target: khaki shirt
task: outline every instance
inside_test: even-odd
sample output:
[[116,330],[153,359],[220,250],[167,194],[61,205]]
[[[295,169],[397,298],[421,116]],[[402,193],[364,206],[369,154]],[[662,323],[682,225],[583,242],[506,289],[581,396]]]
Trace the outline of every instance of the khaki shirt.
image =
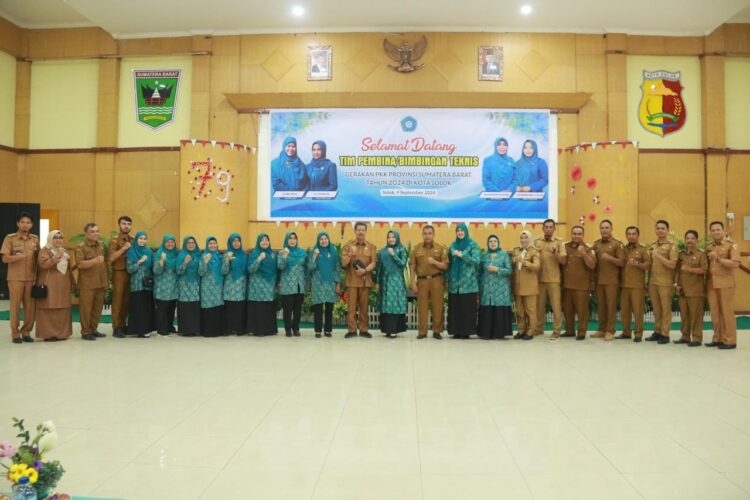
[[[734,274],[734,270],[725,266],[714,260],[709,260],[708,287],[713,289],[722,288],[730,288],[735,286]],[[719,255],[720,258],[740,262],[740,257],[737,245],[725,238],[721,243],[712,242],[706,249],[707,254],[713,252]]]
[[367,272],[362,276],[356,275],[355,261],[360,260],[366,267],[373,263],[377,263],[377,248],[371,243],[366,241],[360,245],[356,240],[351,240],[346,243],[342,249],[342,258],[346,248],[350,248],[350,252],[351,259],[349,265],[345,266],[346,271],[345,278],[345,285],[348,287],[372,287],[372,272]]
[[8,264],[7,281],[33,281],[35,274],[35,268],[37,253],[40,249],[38,236],[30,233],[24,236],[19,233],[12,233],[7,235],[4,239],[0,250],[0,254],[10,256],[14,256],[20,254],[24,254],[24,259]]
[[708,269],[708,260],[706,254],[698,248],[693,251],[683,250],[679,252],[678,261],[677,284],[681,286],[683,295],[687,297],[703,297],[705,294],[705,275],[700,275],[681,271],[682,266],[686,265],[693,268],[697,267],[706,270]]
[[[110,255],[122,248],[126,242],[133,244],[134,238],[128,234],[121,233],[110,241],[109,248]],[[124,252],[119,258],[112,263],[112,271],[125,271],[127,262],[127,252]]]
[[[593,270],[586,266],[584,259],[579,254],[577,248],[572,241],[565,244],[566,252],[568,257],[566,263],[563,267],[564,285],[564,289],[577,290],[591,290],[591,283]],[[591,247],[584,243],[581,243],[588,253],[592,252]]]
[[[673,286],[674,282],[674,276],[675,270],[669,268],[658,259],[652,257],[652,267],[649,276],[649,284],[659,286]],[[654,251],[671,261],[677,262],[679,254],[678,248],[676,244],[670,240],[663,243],[655,242],[650,245],[650,250]]]
[[[538,277],[541,264],[539,251],[535,248],[530,246],[525,249],[525,256],[523,247],[517,247],[513,249],[512,256],[512,263],[514,275],[514,295],[525,296],[537,295],[539,292],[539,279]],[[519,264],[515,261],[516,257],[523,255],[523,265],[519,270]]]
[[[622,269],[622,276],[621,287],[629,289],[645,289],[646,285],[646,271],[636,266],[627,264]],[[632,259],[641,264],[647,264],[651,263],[651,256],[646,246],[641,244],[629,244],[624,247],[626,263]]]
[[[564,243],[562,239],[557,237],[552,237],[549,241],[542,237],[536,239],[534,244],[540,253],[541,263],[541,268],[539,278],[540,283],[561,283],[561,271],[560,264],[556,256],[560,255],[567,256]],[[551,252],[555,248],[555,253]]]
[[[92,266],[86,269],[78,268],[78,288],[82,290],[87,290],[103,288],[107,288],[109,283],[108,268],[106,261]],[[85,241],[78,245],[75,251],[76,262],[79,263],[87,260],[91,260],[99,256],[104,256],[104,248],[102,244],[98,242],[91,244]]]
[[433,242],[433,244],[428,248],[422,243],[417,244],[412,251],[409,260],[410,267],[414,267],[416,275],[414,278],[444,274],[443,270],[438,268],[432,264],[428,262],[428,258],[430,257],[439,262],[448,264],[448,255],[445,246]]
[[613,263],[605,260],[602,257],[605,253],[619,259],[625,259],[625,253],[623,243],[614,238],[610,238],[606,241],[599,239],[594,242],[593,247],[597,257],[596,278],[596,283],[602,285],[619,285],[620,268]]

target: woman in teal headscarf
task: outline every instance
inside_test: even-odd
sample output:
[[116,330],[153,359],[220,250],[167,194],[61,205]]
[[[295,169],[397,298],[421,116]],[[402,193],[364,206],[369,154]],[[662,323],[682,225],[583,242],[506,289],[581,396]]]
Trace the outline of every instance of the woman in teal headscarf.
[[248,301],[246,327],[249,333],[258,336],[276,335],[277,331],[276,310],[274,302],[277,279],[277,255],[271,248],[270,238],[267,234],[262,233],[257,236],[256,244],[248,259],[248,276],[247,295]]
[[297,142],[295,138],[291,137],[287,137],[283,142],[282,149],[278,157],[273,160],[271,164],[272,185],[274,191],[302,191],[308,188],[308,178],[306,168],[304,162],[297,156]]
[[279,252],[278,267],[280,274],[279,291],[281,300],[285,332],[287,337],[293,336],[297,337],[301,335],[299,329],[301,311],[307,284],[307,271],[306,266],[307,252],[299,247],[298,238],[296,232],[288,232],[285,237],[284,248]]
[[318,234],[313,250],[309,255],[307,267],[310,272],[312,308],[314,315],[314,329],[316,338],[320,338],[323,332],[327,338],[332,336],[332,330],[333,308],[339,297],[340,287],[340,272],[338,251],[331,241],[328,233],[324,231]]
[[491,235],[487,241],[487,250],[482,254],[480,269],[480,300],[478,330],[478,335],[484,339],[503,339],[507,336],[512,335],[513,319],[513,314],[511,306],[511,300],[510,277],[513,271],[510,258],[507,252],[500,247],[500,239],[495,235]]
[[307,166],[307,172],[309,179],[309,189],[312,191],[337,191],[337,165],[327,158],[327,146],[324,141],[318,140],[313,143],[312,148],[312,160]]
[[225,310],[224,335],[246,335],[246,321],[247,255],[243,247],[241,235],[233,232],[227,239],[227,249],[222,264],[222,271],[226,276],[224,283],[223,294]]
[[155,255],[153,264],[154,282],[154,289],[156,328],[158,334],[165,335],[176,332],[174,325],[174,320],[178,295],[177,257],[179,252],[176,246],[176,240],[174,236],[168,234],[163,237],[162,243]]
[[380,329],[387,337],[392,338],[398,334],[406,331],[406,312],[407,308],[406,287],[404,277],[404,269],[408,262],[407,252],[401,243],[399,233],[392,230],[388,232],[386,246],[379,251],[376,277],[377,291],[377,308],[379,313]]
[[155,330],[155,326],[153,294],[153,253],[148,246],[148,237],[146,232],[140,230],[135,236],[133,246],[128,250],[126,260],[126,268],[130,276],[130,289],[129,308],[127,326],[127,334],[145,338],[149,337],[151,332]]
[[219,252],[217,239],[210,235],[206,240],[206,246],[203,254],[200,259],[198,273],[201,278],[201,335],[205,337],[214,337],[222,335],[223,331],[224,312],[223,289],[225,274],[222,269],[222,258]]
[[508,142],[504,137],[500,137],[494,141],[494,149],[493,154],[483,159],[482,174],[482,180],[485,191],[495,192],[508,191],[515,191],[514,179],[515,161],[508,154]]
[[195,237],[187,235],[183,240],[183,244],[176,260],[176,273],[178,277],[178,324],[180,336],[192,337],[200,334],[200,277],[198,273],[201,256],[201,251]]
[[456,339],[465,339],[476,333],[477,319],[478,269],[480,258],[480,250],[477,244],[470,238],[468,226],[464,223],[459,223],[456,229],[456,239],[451,245],[449,251],[449,270],[447,277],[449,288],[448,311],[448,333]]
[[548,183],[548,167],[546,161],[538,156],[538,150],[536,142],[530,139],[525,141],[520,159],[516,162],[515,171],[514,182],[518,191],[531,192],[538,192],[545,191]]

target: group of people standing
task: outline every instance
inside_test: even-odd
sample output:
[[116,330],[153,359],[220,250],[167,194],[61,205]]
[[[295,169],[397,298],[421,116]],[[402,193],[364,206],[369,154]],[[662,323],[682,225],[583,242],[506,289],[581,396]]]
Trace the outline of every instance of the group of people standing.
[[[471,337],[530,340],[543,333],[547,303],[553,312],[552,341],[566,337],[587,338],[590,293],[596,293],[598,326],[591,338],[642,340],[646,292],[650,298],[655,318],[654,333],[644,340],[665,344],[670,342],[672,293],[678,293],[682,319],[681,337],[673,342],[694,347],[702,343],[704,301],[708,298],[714,331],[709,347],[736,348],[736,325],[733,308],[734,270],[740,265],[737,246],[725,236],[723,222],[710,223],[712,241],[704,251],[698,248],[699,233],[687,230],[683,251],[669,236],[669,222],[661,220],[656,223],[656,242],[642,246],[638,227],[626,228],[627,245],[614,238],[610,220],[599,223],[600,238],[590,246],[584,242],[584,226],[573,226],[569,243],[555,236],[556,224],[550,218],[543,223],[543,236],[534,240],[529,230],[521,233],[518,246],[509,251],[503,250],[498,235],[489,236],[484,252],[470,236],[467,224],[457,224],[454,240],[448,248],[434,241],[435,231],[431,224],[422,228],[422,241],[408,253],[396,231],[390,230],[381,250],[367,240],[367,223],[355,223],[355,238],[342,246],[341,256],[326,232],[319,233],[311,250],[301,249],[296,232],[287,232],[281,251],[273,251],[269,235],[260,233],[251,252],[245,248],[240,233],[230,234],[223,254],[215,237],[207,237],[203,251],[194,237],[186,235],[179,249],[175,237],[166,234],[155,252],[148,247],[148,235],[142,231],[130,236],[132,220],[125,215],[118,220],[119,233],[110,243],[108,259],[112,267],[112,324],[114,337],[180,334],[184,336],[273,335],[277,333],[275,298],[279,293],[286,337],[300,336],[300,319],[305,293],[311,292],[315,337],[332,337],[333,308],[342,290],[342,269],[348,309],[346,339],[358,336],[370,338],[368,315],[370,289],[375,287],[381,332],[392,338],[406,330],[407,286],[416,294],[418,311],[418,339],[426,339],[431,316],[433,338],[442,339],[444,294],[448,292],[448,334],[460,340]],[[75,250],[75,267],[63,246],[62,232],[52,231],[42,249],[31,231],[31,216],[20,214],[17,233],[6,236],[0,252],[8,265],[12,342],[34,342],[30,335],[36,310],[38,339],[61,340],[71,336],[71,292],[76,286],[71,270],[77,268],[82,338],[90,341],[106,335],[97,331],[105,293],[109,283],[108,263],[96,223],[85,224],[83,241]],[[622,334],[614,337],[618,295],[621,306]],[[32,289],[45,288],[44,297],[32,300]],[[24,325],[19,327],[19,311],[22,303],[25,311]],[[513,336],[514,315],[518,330]]]
[[482,180],[485,191],[494,192],[538,192],[545,191],[549,181],[548,166],[545,160],[538,155],[538,148],[536,142],[529,139],[524,142],[520,158],[516,161],[508,154],[509,146],[508,140],[502,136],[495,140],[493,154],[483,159],[482,168]]

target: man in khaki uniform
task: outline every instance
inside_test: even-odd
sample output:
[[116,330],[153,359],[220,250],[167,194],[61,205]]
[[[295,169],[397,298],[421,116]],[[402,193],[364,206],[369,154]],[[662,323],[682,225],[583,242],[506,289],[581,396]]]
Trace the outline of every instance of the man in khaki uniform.
[[409,263],[411,280],[410,287],[417,297],[418,315],[418,334],[417,339],[423,339],[427,337],[429,313],[431,309],[433,335],[434,339],[442,339],[442,333],[444,326],[444,314],[443,309],[445,286],[443,274],[448,267],[448,255],[445,247],[434,242],[434,227],[430,225],[425,225],[422,230],[423,242],[415,246],[411,253]]
[[561,285],[561,273],[560,266],[565,264],[567,256],[563,239],[553,236],[557,225],[553,219],[546,219],[543,224],[544,236],[535,240],[535,245],[540,254],[541,266],[539,277],[539,292],[537,306],[537,323],[534,335],[543,335],[546,312],[547,299],[549,300],[553,314],[553,330],[550,340],[556,340],[560,338],[562,326]]
[[598,330],[591,338],[603,338],[608,341],[614,340],[617,300],[619,285],[620,268],[625,266],[625,255],[623,243],[612,237],[612,225],[611,221],[604,219],[599,226],[601,238],[594,242],[593,248],[597,258],[596,279],[597,312],[598,318]]
[[[585,229],[581,226],[574,226],[571,231],[571,241],[565,244],[567,259],[563,267],[565,331],[560,337],[576,337],[576,340],[582,340],[586,338],[589,314],[589,298],[592,288],[592,272],[596,266],[596,256],[593,250],[583,241]],[[575,323],[576,315],[578,319],[578,328],[576,334]]]
[[652,265],[649,277],[649,294],[654,314],[655,322],[654,333],[645,340],[650,341],[656,341],[660,344],[666,344],[670,342],[669,333],[671,326],[671,311],[672,295],[674,284],[674,273],[679,255],[677,245],[668,238],[669,224],[666,220],[658,220],[655,226],[657,241],[650,245],[650,252],[652,259]]
[[129,234],[132,227],[132,219],[127,216],[121,216],[118,220],[119,234],[109,242],[109,257],[112,267],[112,278],[113,290],[111,311],[112,317],[113,336],[123,339],[126,335],[126,321],[129,307],[130,285],[130,275],[126,269],[126,253],[132,247],[133,237]]
[[108,268],[104,255],[104,248],[99,241],[99,227],[94,223],[87,223],[84,228],[85,240],[75,249],[76,263],[78,271],[79,307],[82,337],[86,340],[94,340],[98,337],[105,337],[102,333],[98,332],[98,327],[103,305],[105,292],[109,281]]
[[[32,342],[31,332],[34,323],[35,309],[35,303],[31,296],[31,289],[35,280],[36,260],[39,249],[39,240],[37,236],[30,233],[33,223],[31,215],[25,212],[21,212],[17,219],[18,232],[9,234],[4,238],[0,252],[2,256],[2,261],[8,265],[7,281],[9,290],[10,326],[13,343]],[[24,320],[23,326],[19,329],[20,317],[20,309],[23,304]]]
[[623,328],[623,333],[615,338],[620,339],[630,339],[632,334],[631,319],[634,315],[635,329],[633,341],[641,343],[643,332],[646,280],[646,271],[651,268],[651,257],[647,247],[639,243],[639,229],[633,225],[626,229],[626,236],[628,244],[624,247],[626,264],[622,269],[620,297],[621,307],[621,317]]
[[711,347],[717,347],[721,349],[736,349],[736,321],[733,304],[735,289],[734,270],[738,268],[740,264],[739,252],[736,244],[726,238],[723,222],[715,221],[709,225],[713,241],[706,249],[709,265],[707,288],[707,294],[714,333],[712,342],[704,345]]
[[377,251],[375,245],[366,241],[367,225],[363,222],[356,222],[355,227],[355,239],[346,243],[342,249],[341,266],[346,269],[345,281],[348,297],[347,303],[348,309],[347,321],[348,331],[344,338],[350,338],[357,335],[357,327],[359,327],[359,333],[361,337],[370,338],[368,319],[368,310],[369,292],[372,285],[372,272],[377,264]]
[[696,230],[688,230],[685,234],[686,249],[679,252],[675,283],[676,291],[679,297],[679,303],[681,315],[681,338],[673,342],[677,344],[686,344],[691,347],[700,346],[702,342],[703,324],[703,316],[705,300],[705,276],[708,269],[708,262],[705,252],[699,249],[697,245],[699,236]]

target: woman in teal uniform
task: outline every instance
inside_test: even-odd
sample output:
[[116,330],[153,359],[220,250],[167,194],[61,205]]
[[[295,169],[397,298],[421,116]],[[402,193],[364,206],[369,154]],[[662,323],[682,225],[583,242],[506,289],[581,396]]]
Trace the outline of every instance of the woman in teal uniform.
[[400,234],[395,231],[389,231],[387,235],[387,245],[379,251],[376,279],[378,289],[377,300],[377,307],[380,314],[379,318],[381,331],[391,338],[398,334],[406,331],[406,312],[407,308],[406,289],[404,277],[404,270],[408,261],[407,251],[400,242]]
[[153,253],[148,246],[148,237],[145,231],[139,231],[134,238],[135,244],[128,250],[126,268],[130,276],[130,303],[127,326],[127,334],[147,338],[155,329],[155,324],[153,294]]
[[223,289],[225,274],[222,269],[222,258],[219,252],[216,238],[210,235],[206,240],[206,248],[199,262],[198,272],[201,278],[201,335],[205,337],[214,337],[222,335],[223,331],[224,312]]
[[159,335],[168,335],[177,331],[173,326],[178,296],[177,256],[179,252],[176,246],[176,238],[171,235],[164,235],[162,244],[156,253],[153,264],[156,329]]
[[195,238],[187,235],[183,240],[182,248],[177,257],[176,273],[178,277],[178,321],[179,335],[190,337],[199,335],[201,326],[200,319],[200,277],[198,273],[201,251]]
[[277,279],[277,255],[271,248],[270,237],[262,232],[257,238],[255,247],[248,259],[248,282],[247,295],[248,301],[246,327],[249,333],[259,337],[277,334],[276,308],[274,302]]

